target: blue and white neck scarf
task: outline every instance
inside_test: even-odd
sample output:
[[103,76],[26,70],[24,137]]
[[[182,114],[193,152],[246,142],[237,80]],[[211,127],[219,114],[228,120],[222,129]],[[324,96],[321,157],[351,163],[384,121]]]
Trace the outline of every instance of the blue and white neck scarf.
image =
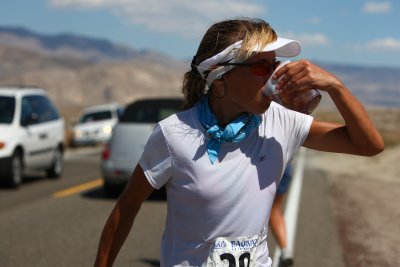
[[209,106],[207,97],[205,96],[200,101],[197,108],[198,112],[199,119],[201,123],[206,129],[208,134],[211,138],[207,146],[207,151],[211,163],[214,164],[215,160],[217,159],[221,144],[227,142],[239,143],[252,133],[261,123],[261,119],[259,115],[246,113],[240,116],[236,119],[230,123],[224,128],[218,125],[218,121],[211,111]]

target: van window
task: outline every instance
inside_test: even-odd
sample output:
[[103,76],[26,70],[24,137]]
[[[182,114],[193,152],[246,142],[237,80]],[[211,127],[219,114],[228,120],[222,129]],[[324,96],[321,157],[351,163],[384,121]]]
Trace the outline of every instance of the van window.
[[[27,125],[37,123],[37,120],[33,120],[33,110],[30,103],[27,98],[28,97],[23,97],[21,101],[21,112],[20,121],[21,125]],[[35,115],[36,117],[38,116],[36,115]]]
[[0,96],[0,123],[4,123],[8,124],[12,123],[15,111],[15,99],[14,97]]
[[118,107],[117,110],[117,114],[118,120],[121,120],[122,116],[124,112],[124,108],[122,107]]
[[96,112],[92,112],[84,114],[81,118],[79,122],[81,123],[85,123],[94,121],[98,121],[112,119],[112,115],[111,111],[100,111]]
[[[28,102],[31,110],[28,112],[32,112],[32,114],[36,114],[38,123],[46,122],[59,119],[60,116],[59,116],[58,112],[51,102],[50,102],[48,98],[42,95],[31,95],[29,96],[23,97],[22,104],[23,102],[23,109],[24,107],[24,101]],[[27,103],[25,103],[26,108],[27,107]]]
[[125,111],[121,119],[122,123],[132,122],[141,123],[156,123],[161,120],[171,115],[180,111],[182,105],[182,101],[177,99],[164,99],[160,100],[145,100],[139,101],[128,106]]

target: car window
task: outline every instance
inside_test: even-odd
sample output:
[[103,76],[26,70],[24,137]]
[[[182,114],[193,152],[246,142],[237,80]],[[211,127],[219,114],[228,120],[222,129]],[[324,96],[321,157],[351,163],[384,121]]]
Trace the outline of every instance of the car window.
[[164,119],[168,117],[173,114],[177,113],[180,110],[168,108],[160,108],[159,113],[159,121]]
[[32,95],[24,97],[29,103],[33,113],[37,115],[37,122],[39,123],[46,122],[58,119],[60,117],[57,110],[56,109],[53,105],[48,98],[42,95]]
[[3,123],[10,124],[13,120],[14,115],[15,111],[15,98],[13,97],[4,96],[0,96],[0,123]]
[[141,123],[156,123],[161,120],[171,115],[180,111],[182,105],[182,101],[178,99],[167,100],[166,98],[162,100],[144,100],[136,102],[128,106],[125,111],[121,119],[122,123],[132,122]]
[[112,115],[111,111],[101,111],[97,112],[92,112],[84,114],[81,118],[79,122],[81,123],[85,123],[94,121],[98,121],[112,119]]
[[27,125],[37,123],[37,114],[33,114],[33,110],[29,101],[27,98],[28,97],[23,97],[21,103],[21,111],[20,124],[23,125]]
[[124,112],[124,108],[120,107],[117,108],[117,112],[118,120],[120,120],[121,119]]

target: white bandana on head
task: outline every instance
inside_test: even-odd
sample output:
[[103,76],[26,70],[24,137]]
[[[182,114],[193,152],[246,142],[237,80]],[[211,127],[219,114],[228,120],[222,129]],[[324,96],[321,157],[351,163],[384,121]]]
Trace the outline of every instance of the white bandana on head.
[[[207,86],[204,91],[204,94],[206,94],[214,80],[220,78],[224,74],[234,68],[235,66],[231,65],[221,66],[217,66],[221,62],[228,62],[228,61],[240,63],[240,61],[237,57],[241,47],[243,40],[241,40],[229,46],[219,53],[210,58],[206,59],[197,66],[197,69],[202,76],[207,79]],[[218,67],[213,69],[214,65]],[[207,72],[209,72],[207,76]]]
[[[210,58],[203,61],[196,67],[198,71],[206,80],[207,85],[202,93],[206,94],[211,86],[214,80],[218,79],[224,74],[234,68],[236,66],[232,65],[218,66],[219,63],[223,62],[238,63],[242,63],[247,58],[243,57],[239,57],[239,51],[242,46],[243,40],[240,40],[224,49],[224,50]],[[255,52],[262,52],[275,51],[277,57],[294,57],[298,55],[301,51],[301,47],[299,42],[294,40],[278,37],[277,40],[271,43],[267,44],[264,48],[260,48],[260,46],[256,46],[253,50]]]

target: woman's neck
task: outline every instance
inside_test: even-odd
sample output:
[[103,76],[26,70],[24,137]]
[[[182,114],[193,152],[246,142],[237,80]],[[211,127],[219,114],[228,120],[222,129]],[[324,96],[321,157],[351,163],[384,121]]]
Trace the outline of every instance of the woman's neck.
[[220,126],[224,127],[244,113],[245,112],[235,109],[233,105],[225,103],[227,102],[222,98],[209,98],[208,101],[211,111],[217,119],[219,123]]

